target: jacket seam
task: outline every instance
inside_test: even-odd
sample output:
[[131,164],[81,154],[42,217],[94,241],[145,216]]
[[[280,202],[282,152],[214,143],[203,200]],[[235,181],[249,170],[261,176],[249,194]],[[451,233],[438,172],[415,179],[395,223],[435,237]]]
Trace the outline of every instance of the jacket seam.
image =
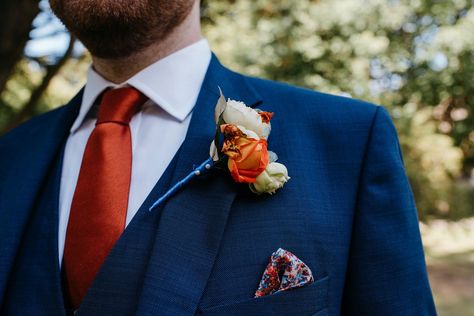
[[365,145],[358,177],[357,181],[357,185],[355,203],[353,210],[351,225],[350,237],[349,249],[347,257],[345,272],[345,280],[343,290],[342,300],[344,300],[347,283],[347,279],[350,262],[350,256],[351,258],[353,240],[354,230],[354,223],[356,219],[356,212],[359,212],[358,207],[360,198],[361,184],[366,167],[366,161],[368,154],[369,148],[372,141],[373,130],[376,123],[378,114],[380,110],[381,106],[377,105],[372,118],[368,132],[367,139]]

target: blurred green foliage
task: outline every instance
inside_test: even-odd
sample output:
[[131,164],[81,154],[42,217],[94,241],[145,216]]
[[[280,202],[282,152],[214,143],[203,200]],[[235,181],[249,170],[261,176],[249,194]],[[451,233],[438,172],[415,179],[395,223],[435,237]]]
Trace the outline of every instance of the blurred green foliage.
[[321,91],[352,96],[383,105],[390,109],[398,128],[405,157],[405,163],[422,218],[431,215],[460,217],[474,214],[472,187],[458,184],[461,177],[469,178],[474,164],[474,50],[474,14],[473,1],[462,0],[448,1],[424,0],[313,0],[283,1],[257,0],[253,1],[237,0],[233,1],[207,1],[204,12],[205,33],[221,60],[232,68],[248,74],[283,81]]
[[[209,40],[214,51],[223,63],[236,70],[247,74],[286,82],[326,92],[351,96],[383,105],[390,110],[398,129],[406,166],[422,219],[432,215],[458,218],[474,214],[474,190],[467,180],[474,175],[474,0],[441,1],[437,0],[244,0],[209,0],[204,2],[202,11],[204,34]],[[0,100],[0,127],[7,125],[27,100],[33,88],[40,83],[43,71],[35,61],[25,59],[18,66]],[[50,84],[34,113],[38,113],[66,102],[83,83],[89,60],[84,54],[70,59]]]
[[[14,73],[7,83],[6,88],[1,94],[0,103],[0,130],[9,125],[28,102],[35,88],[40,85],[46,71],[41,67],[36,62],[23,58],[17,65]],[[42,95],[38,103],[34,108],[33,112],[33,116],[39,114],[66,103],[76,94],[85,83],[87,70],[91,61],[87,54],[83,54],[74,58],[70,58],[51,81],[48,87]]]

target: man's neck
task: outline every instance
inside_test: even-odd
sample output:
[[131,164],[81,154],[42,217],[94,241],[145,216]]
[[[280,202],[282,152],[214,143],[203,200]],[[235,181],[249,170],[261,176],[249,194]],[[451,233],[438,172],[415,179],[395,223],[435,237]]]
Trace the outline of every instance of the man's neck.
[[119,84],[124,82],[128,79],[148,66],[165,57],[181,49],[198,41],[202,38],[200,26],[199,1],[196,1],[194,6],[187,18],[168,35],[165,39],[150,46],[125,58],[117,59],[103,59],[92,55],[93,65],[94,69],[104,78],[114,83]]

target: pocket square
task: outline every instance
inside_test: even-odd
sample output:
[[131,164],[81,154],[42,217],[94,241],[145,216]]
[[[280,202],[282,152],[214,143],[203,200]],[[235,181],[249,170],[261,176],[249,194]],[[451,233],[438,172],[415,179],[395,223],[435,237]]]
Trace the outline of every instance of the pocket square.
[[286,250],[280,248],[272,254],[269,262],[264,272],[258,288],[255,294],[255,298],[273,294],[277,292],[284,291],[310,283],[314,281],[312,273],[308,266],[304,263],[292,253]]

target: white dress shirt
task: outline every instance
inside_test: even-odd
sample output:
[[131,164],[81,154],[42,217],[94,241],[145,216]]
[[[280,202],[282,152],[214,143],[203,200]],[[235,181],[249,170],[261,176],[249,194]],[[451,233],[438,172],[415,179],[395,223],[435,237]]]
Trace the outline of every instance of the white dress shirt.
[[122,84],[113,84],[102,77],[91,67],[88,72],[88,76],[79,113],[70,130],[64,153],[59,199],[59,232],[58,239],[59,261],[61,265],[63,255],[67,226],[72,201],[86,144],[91,133],[94,128],[96,119],[92,114],[92,109],[102,91],[107,88],[115,88],[127,85],[135,87],[149,98],[140,112],[133,117],[130,123],[132,142],[132,172],[126,223],[128,225],[150,192],[163,174],[185,138],[190,121],[193,108],[196,102],[203,80],[211,59],[211,51],[205,38],[201,40],[174,53],[158,61],[144,69]]

